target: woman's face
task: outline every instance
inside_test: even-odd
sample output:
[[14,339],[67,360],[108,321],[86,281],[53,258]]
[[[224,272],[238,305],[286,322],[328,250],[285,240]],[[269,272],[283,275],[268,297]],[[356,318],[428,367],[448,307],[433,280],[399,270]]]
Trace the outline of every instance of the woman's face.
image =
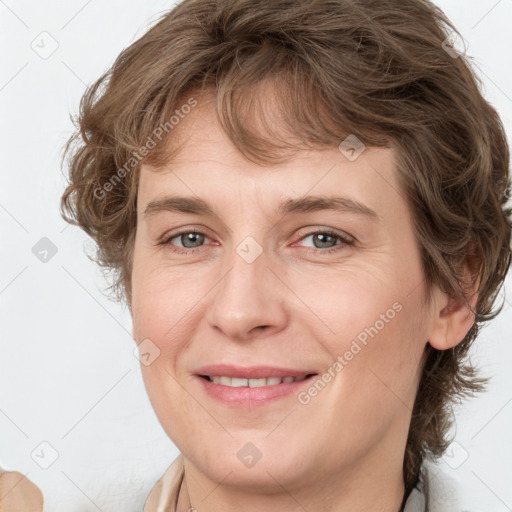
[[[132,309],[134,338],[144,351],[141,367],[148,395],[163,428],[195,470],[213,481],[242,485],[300,488],[344,471],[353,478],[368,478],[375,461],[401,465],[420,369],[420,362],[433,316],[423,301],[424,283],[410,213],[398,184],[394,149],[349,150],[302,151],[285,163],[263,168],[244,159],[221,131],[211,107],[203,103],[173,128],[188,140],[176,159],[164,171],[142,167],[138,195],[138,216],[133,265]],[[295,383],[263,381],[264,377],[294,376],[300,378],[313,373],[317,375]],[[203,375],[238,378],[209,382]],[[204,368],[224,364],[227,368]]]

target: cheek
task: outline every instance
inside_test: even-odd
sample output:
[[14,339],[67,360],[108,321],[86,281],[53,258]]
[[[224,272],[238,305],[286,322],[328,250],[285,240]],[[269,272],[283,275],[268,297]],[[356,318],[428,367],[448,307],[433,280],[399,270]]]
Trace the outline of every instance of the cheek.
[[365,325],[361,329],[362,316],[350,324],[350,334],[339,343],[337,353],[342,355],[342,368],[334,388],[334,400],[341,405],[344,412],[352,417],[356,423],[361,422],[377,427],[391,422],[398,415],[407,415],[413,408],[421,356],[426,342],[424,338],[424,322],[417,319],[415,315],[421,315],[421,308],[412,301],[401,303],[384,301],[381,306],[370,312]]
[[[315,328],[315,335],[324,341],[327,341],[337,355],[348,348],[347,343],[358,338],[362,344],[376,331],[373,327],[377,322],[377,331],[382,331],[399,316],[397,309],[401,309],[400,304],[396,304],[400,294],[386,279],[378,275],[371,274],[359,268],[355,269],[342,268],[316,276],[311,275],[309,279],[302,277],[287,280],[299,300],[290,303],[290,308],[295,310],[294,321],[302,322],[307,321],[310,328]],[[304,311],[299,314],[299,309]]]
[[154,260],[142,249],[135,248],[132,278],[132,316],[135,339],[139,342],[145,338],[153,338],[157,342],[173,336],[173,331],[181,327],[180,322],[197,301],[197,287],[198,283],[194,273],[186,273],[184,269],[169,268],[160,263],[155,264]]
[[155,371],[165,363],[168,370],[175,374],[174,364],[183,345],[187,340],[190,334],[190,326],[187,322],[187,312],[191,310],[190,302],[186,297],[187,292],[186,287],[181,294],[174,286],[171,293],[167,287],[162,286],[163,282],[154,275],[144,279],[141,287],[134,283],[133,292],[132,318],[134,338],[137,344],[149,339],[157,348],[160,356],[145,371]]
[[425,345],[426,322],[420,296],[420,289],[411,294],[402,284],[357,274],[353,274],[322,282],[318,293],[307,293],[306,287],[296,289],[297,293],[309,307],[310,326],[317,325],[311,332],[326,350],[332,365],[331,370],[336,376],[332,381],[333,400],[346,403],[362,412],[360,404],[368,404],[369,408],[381,409],[391,402],[400,403],[397,396],[406,401],[410,399],[421,355]]
[[[191,335],[194,331],[193,325],[194,317],[194,306],[199,299],[191,289],[186,278],[179,278],[171,272],[159,268],[151,269],[138,267],[134,267],[132,282],[133,298],[132,309],[133,334],[137,343],[149,343],[157,349],[158,356],[148,365],[141,364],[141,371],[145,387],[152,406],[164,429],[173,442],[183,444],[179,418],[188,417],[197,417],[197,411],[193,409],[195,403],[183,389],[187,384],[183,375],[179,374],[179,357],[186,348]],[[200,425],[194,424],[193,429],[201,429]],[[191,434],[190,424],[186,433]]]
[[[149,366],[141,365],[141,370],[148,393],[156,411],[171,408],[176,411],[190,407],[189,401],[185,400],[181,404],[182,394],[176,379],[183,385],[187,384],[186,378],[190,378],[183,367],[183,356],[196,332],[199,323],[204,316],[204,297],[212,286],[204,272],[189,271],[183,267],[173,267],[163,264],[150,264],[149,259],[135,258],[132,276],[132,312],[133,334],[137,343],[150,339],[159,355]],[[164,398],[170,396],[176,397],[171,404]]]

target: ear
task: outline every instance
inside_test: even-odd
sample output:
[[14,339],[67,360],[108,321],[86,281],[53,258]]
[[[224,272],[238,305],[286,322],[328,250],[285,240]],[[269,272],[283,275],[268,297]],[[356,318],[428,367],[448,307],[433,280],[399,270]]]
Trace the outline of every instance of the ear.
[[[434,294],[432,305],[433,309],[433,316],[432,323],[428,340],[431,346],[439,350],[444,350],[452,348],[462,341],[475,322],[475,316],[468,307],[464,301],[449,296],[436,287]],[[475,309],[478,298],[478,290],[480,279],[478,259],[474,258],[467,258],[463,266],[466,295],[467,300],[473,310]]]

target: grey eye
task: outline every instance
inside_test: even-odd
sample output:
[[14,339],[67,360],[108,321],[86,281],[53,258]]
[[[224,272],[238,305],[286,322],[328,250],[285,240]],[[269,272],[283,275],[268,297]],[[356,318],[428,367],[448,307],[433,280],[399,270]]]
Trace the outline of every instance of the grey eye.
[[199,247],[204,241],[205,237],[206,236],[200,233],[190,232],[188,233],[184,233],[177,236],[175,238],[179,239],[182,244],[183,248],[192,248]]
[[[336,245],[336,238],[338,237],[325,233],[317,233],[310,236],[314,237],[313,238],[313,242],[317,248],[326,248],[332,247]],[[316,244],[317,241],[319,245]]]

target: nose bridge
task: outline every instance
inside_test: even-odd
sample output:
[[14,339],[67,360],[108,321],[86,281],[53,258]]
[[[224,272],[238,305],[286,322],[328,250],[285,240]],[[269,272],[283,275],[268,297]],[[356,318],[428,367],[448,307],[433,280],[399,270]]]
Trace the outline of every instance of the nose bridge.
[[216,327],[222,331],[225,335],[233,338],[244,339],[249,336],[255,327],[264,327],[268,330],[282,329],[286,316],[278,287],[275,282],[275,277],[268,267],[270,263],[268,256],[259,242],[250,236],[246,236],[240,243],[232,247],[231,252],[227,258],[222,279],[214,289],[214,295],[208,316],[211,326]]

